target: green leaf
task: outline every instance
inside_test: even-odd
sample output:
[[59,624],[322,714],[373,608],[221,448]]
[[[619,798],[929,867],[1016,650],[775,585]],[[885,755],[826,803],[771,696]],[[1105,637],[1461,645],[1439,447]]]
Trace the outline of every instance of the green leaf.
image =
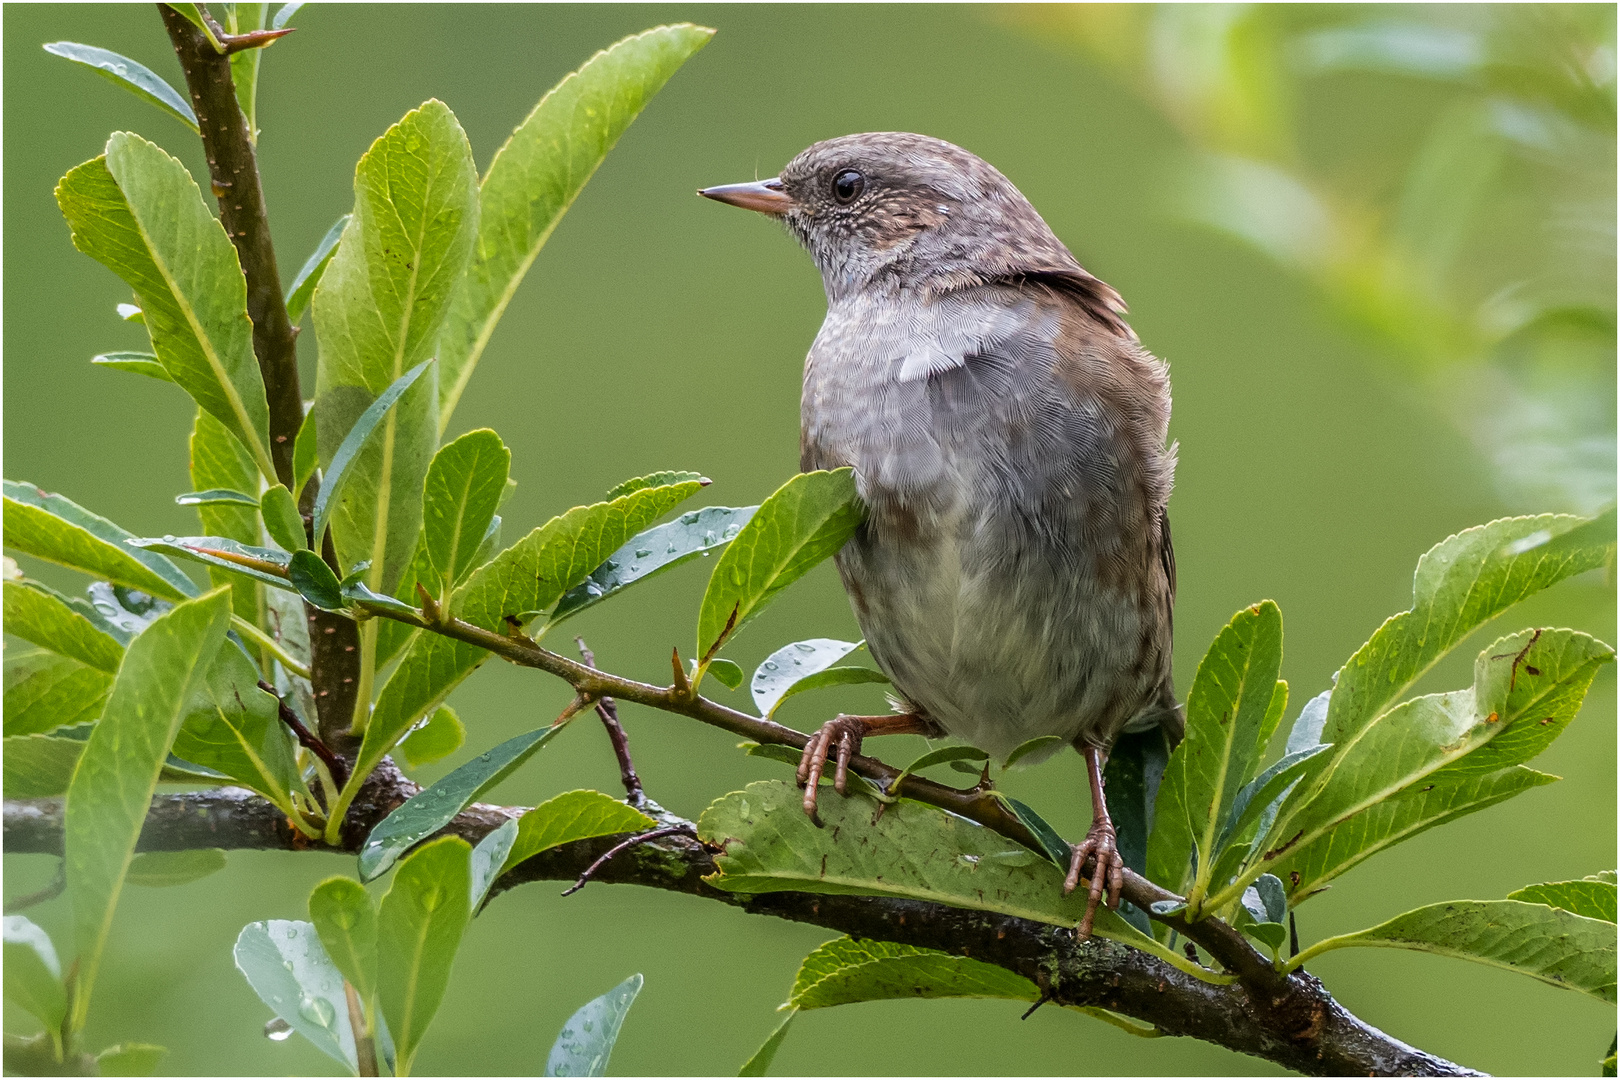
[[1292,788],[1318,763],[1317,759],[1331,748],[1326,744],[1318,744],[1305,749],[1286,754],[1239,790],[1217,846],[1222,857],[1232,844],[1253,840],[1253,833],[1269,831],[1268,814],[1273,817]]
[[1463,531],[1435,546],[1419,560],[1415,578],[1413,608],[1389,619],[1338,673],[1321,741],[1343,746],[1393,704],[1425,672],[1473,630],[1517,602],[1568,577],[1603,565],[1615,543],[1615,511],[1586,522],[1566,515],[1508,518]]
[[653,828],[657,822],[638,810],[601,792],[589,790],[576,790],[559,795],[528,811],[517,819],[518,831],[517,836],[500,869],[501,874],[540,852],[582,839],[640,832]]
[[547,1077],[599,1077],[605,1075],[608,1061],[621,1029],[624,1018],[643,986],[643,977],[638,973],[578,1009],[563,1026],[550,1051],[543,1075]]
[[378,956],[378,918],[375,904],[362,884],[346,877],[334,877],[321,882],[311,893],[308,900],[310,919],[326,953],[343,977],[354,986],[362,1002],[370,1001],[377,986]]
[[957,761],[988,762],[991,756],[975,747],[966,745],[953,745],[933,749],[918,757],[903,769],[888,786],[888,793],[892,794],[898,791],[904,777],[928,767]]
[[428,719],[416,725],[399,744],[398,749],[408,768],[415,770],[452,754],[464,744],[465,728],[454,710],[446,705],[440,705]]
[[509,819],[485,836],[473,849],[471,868],[470,903],[472,911],[477,914],[491,887],[501,872],[511,849],[519,834],[518,819]]
[[1024,826],[1029,830],[1040,846],[1039,850],[1048,860],[1066,872],[1072,857],[1072,846],[1065,841],[1050,824],[1028,805],[1009,796],[1001,795],[1002,800]]
[[741,530],[716,564],[700,608],[697,656],[705,662],[783,589],[839,550],[860,523],[865,513],[857,497],[853,469],[846,468],[833,471],[800,473],[771,495]]
[[312,551],[305,549],[293,553],[287,564],[288,578],[306,600],[317,607],[331,611],[343,610],[346,606],[338,578],[324,561]]
[[1540,904],[1512,900],[1490,901],[1459,900],[1415,909],[1374,927],[1318,942],[1288,962],[1292,969],[1332,949],[1356,946],[1404,948],[1466,959],[1525,974],[1550,984],[1579,991],[1614,1005],[1616,1001],[1616,925]]
[[607,492],[605,498],[610,501],[641,490],[695,481],[706,487],[712,482],[700,473],[684,470],[664,470],[625,480],[616,485]]
[[97,719],[113,681],[113,676],[42,649],[21,654],[9,655],[5,658],[4,733],[6,737],[47,733],[59,727],[89,722]]
[[1581,880],[1546,883],[1528,886],[1509,894],[1508,899],[1558,908],[1580,916],[1612,923],[1616,923],[1616,885],[1613,881]]
[[[205,410],[198,409],[190,441],[190,479],[197,490],[232,490],[250,501],[244,505],[209,502],[198,505],[197,511],[203,534],[230,538],[242,544],[257,545],[262,543],[257,500],[250,493],[259,491],[260,479],[252,457],[234,436]],[[233,608],[238,615],[256,624],[260,623],[260,593],[254,583],[216,567],[210,567],[209,578],[213,586],[230,583],[233,588]]]
[[[1213,642],[1201,662],[1186,704],[1186,736],[1170,757],[1159,792],[1148,850],[1149,878],[1165,881],[1171,891],[1187,896],[1196,915],[1198,901],[1210,888],[1218,855],[1217,842],[1240,789],[1253,777],[1265,748],[1259,740],[1278,694],[1287,695],[1277,679],[1282,657],[1282,618],[1276,604],[1268,600],[1238,612]],[[1200,860],[1189,892],[1183,875],[1195,850]]]
[[528,732],[508,740],[485,752],[403,803],[373,828],[359,853],[359,871],[362,880],[369,881],[381,875],[411,846],[438,831],[481,794],[498,784],[523,764],[566,727],[566,723]]
[[80,740],[37,734],[5,737],[3,745],[4,790],[8,798],[34,798],[58,796],[66,793],[85,744]]
[[1003,770],[1007,770],[1027,756],[1036,755],[1038,762],[1061,748],[1066,742],[1062,736],[1048,735],[1028,740],[1011,751],[1002,766]]
[[[758,508],[709,507],[686,513],[676,520],[639,533],[614,552],[581,583],[568,591],[558,602],[549,622],[553,625],[635,584],[702,556],[733,539]],[[633,488],[621,483],[609,496],[614,499],[651,486],[632,480]],[[686,477],[675,482],[684,483],[703,479],[692,473],[667,473],[643,480],[664,477]]]
[[345,214],[336,221],[322,238],[295,276],[287,291],[285,300],[289,321],[295,325],[300,321],[353,215]]
[[114,306],[118,316],[124,321],[144,325],[144,314],[138,305],[124,303],[120,303]]
[[297,12],[305,5],[306,0],[295,0],[281,6],[275,15],[272,25],[272,29],[281,29],[288,25]]
[[709,662],[709,670],[717,680],[727,687],[734,690],[740,687],[745,676],[741,666],[731,661],[721,658],[717,658]]
[[263,382],[251,342],[252,327],[246,311],[246,284],[230,239],[205,205],[197,185],[181,163],[154,144],[124,131],[110,138],[105,155],[72,169],[57,186],[57,201],[70,226],[75,247],[111,268],[135,290],[157,356],[176,383],[233,433],[251,453],[261,472],[273,481],[275,474],[268,448],[268,409]]
[[185,506],[209,506],[230,505],[251,507],[257,510],[261,501],[241,491],[223,488],[216,488],[185,493],[175,496],[175,504]]
[[[1250,866],[1269,869],[1290,851],[1303,848],[1396,794],[1429,795],[1426,784],[1440,789],[1467,778],[1495,773],[1538,752],[1547,742],[1537,729],[1547,728],[1555,736],[1575,714],[1597,669],[1613,659],[1613,650],[1586,635],[1566,630],[1526,631],[1493,643],[1476,658],[1474,687],[1466,690],[1415,698],[1387,712],[1336,747],[1331,761],[1311,788],[1296,787],[1260,844],[1261,857]],[[1396,834],[1381,827],[1357,832],[1384,847],[1417,831],[1412,826],[1442,806],[1448,818],[1458,816],[1456,802],[1443,794],[1439,799],[1410,801],[1385,821],[1402,826]],[[1340,846],[1335,860],[1341,864],[1352,855]],[[1505,739],[1503,752],[1492,752],[1490,742]],[[1471,789],[1467,800],[1475,802],[1486,793]]]
[[797,1014],[798,1009],[792,1009],[768,1037],[758,1050],[740,1069],[737,1075],[742,1077],[765,1076],[784,1040]]
[[304,522],[292,493],[284,486],[278,483],[266,490],[261,500],[260,507],[266,531],[277,545],[290,552],[296,552],[309,547],[304,530]]
[[439,597],[448,597],[454,585],[472,565],[472,561],[493,518],[508,478],[511,454],[496,433],[488,428],[471,431],[440,448],[430,464],[424,487],[423,502],[422,540],[428,561],[438,579],[436,588],[428,583],[430,592]]
[[88,618],[54,593],[25,582],[5,581],[3,586],[4,631],[108,674],[116,674],[125,650],[120,642],[100,629]]
[[[454,592],[448,608],[453,615],[485,629],[504,629],[507,616],[521,621],[552,605],[630,537],[699,489],[697,481],[642,490],[606,503],[576,508],[546,523],[470,575]],[[367,728],[356,769],[356,777],[365,777],[397,741],[490,655],[487,651],[439,635],[417,634],[380,693]]]
[[10,915],[3,918],[4,998],[37,1018],[54,1040],[59,1040],[67,1005],[60,964],[53,943],[45,931],[23,915]]
[[201,536],[195,537],[130,538],[131,550],[147,553],[165,552],[207,565],[211,568],[266,584],[287,592],[298,592],[287,575],[290,556],[286,551],[243,544],[227,537]]
[[827,686],[889,681],[881,672],[866,668],[831,666],[865,643],[816,638],[792,643],[774,651],[757,668],[751,681],[750,690],[760,715],[768,718],[789,698],[803,692]]
[[137,855],[131,862],[126,877],[126,884],[148,887],[168,887],[184,885],[204,878],[224,869],[227,861],[225,850],[217,848],[202,848],[184,851],[155,851]]
[[326,1054],[352,1070],[356,1068],[354,1037],[348,1018],[344,978],[324,948],[314,925],[304,921],[269,920],[246,925],[237,939],[233,952],[235,964],[258,996],[274,1013]]
[[389,890],[381,901],[378,922],[378,996],[381,1010],[396,1044],[396,1076],[408,1075],[413,1058],[442,999],[461,938],[470,918],[470,846],[459,837],[446,836],[428,843],[401,861]]
[[[410,389],[433,364],[430,358],[400,376],[369,404],[354,423],[324,470],[322,486],[314,505],[313,535],[319,542],[335,511],[341,514],[349,501],[343,493],[352,478],[361,478],[362,489],[356,492],[356,499],[377,498],[376,489],[364,487],[365,456],[375,437],[381,435],[387,444],[393,429],[393,409]],[[412,535],[421,526],[418,520],[411,525]],[[345,566],[354,565],[362,559],[344,560]],[[371,554],[371,548],[355,549],[362,554]]]
[[[698,823],[699,839],[722,848],[717,872],[704,880],[727,892],[765,893],[782,891],[893,896],[999,913],[1059,926],[1078,927],[1087,903],[1083,889],[1064,897],[1061,887],[1068,860],[1067,846],[1063,848],[1063,869],[1041,858],[1007,858],[1029,854],[1004,837],[966,819],[903,798],[897,801],[874,823],[871,802],[857,797],[823,799],[818,812],[825,827],[820,829],[802,810],[802,793],[789,781],[764,781],[720,798],[705,811]],[[1148,952],[1203,979],[1215,977],[1142,934],[1105,907],[1098,911],[1094,933]]]
[[217,590],[197,599],[181,603],[160,617],[130,643],[101,719],[92,730],[68,791],[65,813],[65,872],[74,921],[79,967],[72,1028],[81,1031],[117,901],[168,750],[185,716],[187,704],[222,642],[230,616],[228,592]]
[[195,114],[189,102],[164,79],[143,65],[119,54],[93,46],[67,41],[46,43],[43,48],[48,53],[88,67],[104,78],[168,113],[188,126],[194,133],[199,130]]
[[305,415],[295,439],[293,461],[295,497],[301,497],[307,483],[315,474],[319,465],[317,444],[318,438],[314,412],[312,410]]
[[805,957],[800,966],[787,1004],[797,1009],[813,1009],[866,1001],[917,998],[996,998],[1036,1002],[1042,995],[1036,984],[1006,969],[980,961],[898,943],[844,937],[827,942]]
[[[1115,826],[1117,847],[1125,866],[1141,874],[1146,874],[1148,844],[1154,823],[1155,804],[1172,747],[1164,727],[1156,726],[1146,731],[1121,733],[1112,747],[1104,771],[1104,782],[1111,816]],[[1144,934],[1156,933],[1146,914],[1128,901],[1121,901],[1120,915]]]
[[50,493],[27,482],[4,481],[4,546],[118,584],[126,585],[166,599],[179,600],[197,594],[198,588],[173,562],[154,551],[145,551],[126,544],[135,537],[113,523],[90,512],[62,496]]
[[142,375],[169,383],[174,381],[154,354],[135,351],[119,351],[93,356],[90,362],[94,365]]
[[154,1075],[161,1060],[168,1051],[164,1047],[139,1043],[122,1043],[101,1051],[96,1057],[98,1075],[106,1077],[142,1077]]
[[[477,228],[476,172],[467,138],[449,108],[432,99],[406,115],[373,144],[356,167],[354,213],[312,299],[312,312],[320,348],[315,405],[320,460],[325,470],[322,495],[337,484],[338,454],[362,413],[403,376],[433,358],[439,330],[471,256]],[[438,440],[438,379],[431,373],[415,385],[382,422],[380,433],[347,468],[342,498],[333,504],[331,523],[339,564],[347,569],[368,558],[373,564],[366,584],[378,592],[391,593],[412,554],[421,523],[423,481]]]
[[290,734],[280,719],[277,699],[258,687],[260,672],[242,650],[233,646],[220,649],[209,668],[204,682],[196,689],[187,704],[185,719],[173,741],[174,753],[182,759],[219,772],[264,796],[291,817],[295,813],[289,794],[300,784]]
[[510,299],[559,220],[632,120],[682,63],[706,43],[713,31],[684,24],[657,28],[624,40],[597,55],[547,93],[496,154],[478,191],[479,212],[477,250],[442,331],[437,354],[440,359],[441,434]]

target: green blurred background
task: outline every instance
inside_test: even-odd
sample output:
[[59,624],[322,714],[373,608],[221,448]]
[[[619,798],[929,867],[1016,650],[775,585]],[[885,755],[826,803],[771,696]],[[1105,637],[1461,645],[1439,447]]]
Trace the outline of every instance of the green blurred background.
[[[694,198],[695,187],[767,176],[811,141],[859,130],[918,130],[966,145],[1011,176],[1088,268],[1124,293],[1142,341],[1171,364],[1181,465],[1172,506],[1180,570],[1177,675],[1183,694],[1205,645],[1237,607],[1273,596],[1288,620],[1286,674],[1296,710],[1385,617],[1407,606],[1416,557],[1455,530],[1515,511],[1596,509],[1614,492],[1614,9],[777,7],[314,6],[265,58],[260,83],[261,164],[285,278],[350,203],[354,161],[391,122],[431,95],[448,102],[469,134],[480,169],[545,89],[603,45],[653,24],[690,19],[720,31],[646,110],[559,227],[505,316],[451,428],[494,427],[512,448],[519,489],[505,510],[508,537],[653,468],[702,469],[716,504],[757,503],[796,468],[799,367],[825,306],[806,255],[766,221]],[[88,365],[94,352],[145,347],[143,331],[113,314],[127,289],[71,246],[50,188],[118,128],[141,131],[206,175],[190,131],[39,46],[64,38],[120,50],[179,83],[179,70],[150,6],[9,6],[4,10],[5,475],[59,491],[143,535],[194,531],[182,507],[191,405],[174,387]],[[502,895],[472,926],[418,1072],[534,1074],[567,1014],[635,970],[647,977],[610,1065],[615,1074],[732,1073],[773,1027],[799,959],[829,934],[651,890],[595,885],[564,901],[548,883]],[[88,1046],[138,1040],[169,1046],[173,1073],[332,1073],[335,1064],[299,1039],[266,1041],[267,1011],[232,967],[229,947],[247,921],[302,917],[309,887],[354,865],[339,856],[234,852],[227,871],[180,889],[125,891],[90,1021]],[[1535,766],[1567,778],[1377,856],[1300,912],[1306,942],[1445,898],[1497,898],[1529,882],[1574,878],[1616,865],[1615,677],[1601,672],[1582,716]],[[776,1073],[1254,1073],[1266,1064],[1188,1040],[1142,1041],[1082,1016],[1046,1008],[1021,1024],[1013,1002],[881,1002],[803,1016],[777,1059]],[[1493,1073],[1591,1073],[1614,1030],[1614,1009],[1524,978],[1423,954],[1351,949],[1311,965],[1349,1008],[1403,1040]],[[623,714],[649,794],[681,815],[780,767],[738,753],[733,736],[628,705]],[[671,643],[689,650],[704,570],[693,565],[570,622],[612,670],[664,680]],[[493,664],[451,698],[469,728],[469,746],[417,778],[429,781],[478,750],[552,718],[567,700],[560,682]],[[1521,625],[1567,624],[1615,641],[1614,586],[1591,577],[1559,586],[1477,636],[1421,687],[1465,685],[1476,649]],[[835,577],[825,566],[780,600],[731,650],[746,667],[789,639],[858,634]],[[601,729],[583,722],[493,795],[524,805],[579,786],[616,790],[616,770]],[[1069,754],[1005,781],[1072,837],[1086,825],[1081,760]],[[878,706],[875,690],[798,699],[784,719],[808,727],[835,709]],[[7,896],[42,887],[55,860],[6,855]],[[29,910],[69,950],[65,900]],[[894,739],[871,750],[901,760],[913,749]]]

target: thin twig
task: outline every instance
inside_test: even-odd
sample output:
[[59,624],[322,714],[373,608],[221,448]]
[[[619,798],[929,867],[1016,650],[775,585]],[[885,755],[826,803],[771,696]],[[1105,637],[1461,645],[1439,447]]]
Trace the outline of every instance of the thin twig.
[[[622,783],[626,791],[627,802],[638,809],[645,805],[646,797],[630,753],[627,734],[619,721],[615,699],[610,696],[602,696],[596,702],[596,711],[606,730],[619,765]],[[596,661],[593,651],[588,648],[582,636],[576,636],[575,641],[585,665],[596,670]]]
[[695,829],[688,823],[670,826],[633,836],[610,849],[587,867],[580,875],[573,885],[560,894],[565,897],[581,890],[601,868],[622,852],[637,845],[670,835],[681,834],[696,836]]
[[261,680],[257,683],[260,689],[272,695],[277,701],[279,718],[294,734],[302,746],[311,751],[326,767],[339,791],[348,782],[349,768],[346,762],[334,752],[302,722],[293,709],[282,698],[278,691],[267,682]]
[[65,871],[65,863],[59,860],[54,876],[47,886],[33,893],[23,895],[5,903],[3,913],[10,915],[55,898],[63,892],[66,884]]

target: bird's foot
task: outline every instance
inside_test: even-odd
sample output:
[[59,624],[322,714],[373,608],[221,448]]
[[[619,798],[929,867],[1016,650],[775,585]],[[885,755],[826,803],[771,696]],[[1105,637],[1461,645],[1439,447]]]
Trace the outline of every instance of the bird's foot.
[[1115,829],[1109,821],[1094,822],[1083,842],[1073,846],[1070,867],[1063,886],[1065,896],[1077,889],[1088,861],[1093,863],[1089,878],[1089,891],[1086,911],[1077,931],[1077,939],[1084,940],[1090,936],[1099,904],[1105,899],[1110,910],[1117,910],[1124,881],[1124,864],[1118,849]]
[[805,746],[797,772],[797,780],[805,789],[803,805],[806,814],[815,819],[819,783],[829,759],[835,762],[834,788],[841,795],[847,794],[848,769],[851,759],[859,754],[864,736],[868,733],[867,717],[840,715],[822,725]]

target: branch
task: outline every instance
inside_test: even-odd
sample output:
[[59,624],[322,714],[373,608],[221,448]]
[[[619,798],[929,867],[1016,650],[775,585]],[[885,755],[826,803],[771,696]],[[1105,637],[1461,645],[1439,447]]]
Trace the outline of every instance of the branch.
[[[222,224],[236,249],[247,286],[247,309],[253,328],[253,346],[267,394],[271,451],[278,481],[293,489],[293,450],[304,416],[296,352],[296,332],[287,315],[252,136],[237,100],[229,56],[216,51],[206,34],[164,2],[157,6],[183,71],[197,120]],[[351,755],[358,742],[348,734],[358,683],[359,663],[358,638],[353,620],[306,605],[311,645],[311,668],[321,741]],[[263,42],[265,34],[230,38],[240,48]],[[303,495],[311,505],[318,485],[312,479]],[[329,539],[322,555],[337,570]],[[212,19],[204,5],[198,5],[205,18]]]
[[[644,807],[665,834],[630,846],[596,869],[592,880],[665,889],[859,937],[898,942],[978,959],[1017,972],[1038,985],[1059,1005],[1101,1007],[1153,1024],[1161,1033],[1201,1039],[1311,1075],[1479,1075],[1452,1063],[1415,1049],[1367,1025],[1339,1005],[1315,978],[1300,972],[1279,980],[1274,992],[1259,994],[1241,984],[1214,987],[1135,949],[1097,938],[1078,943],[1068,930],[1016,918],[904,899],[786,892],[749,896],[714,890],[703,879],[717,870],[709,851],[695,839],[692,824],[649,803]],[[155,797],[137,848],[144,851],[221,847],[235,849],[327,850],[298,835],[274,806],[249,791],[226,789]],[[4,805],[4,849],[11,853],[62,854],[63,799],[7,800]],[[573,881],[628,837],[617,836],[577,842],[542,852],[501,876],[490,897],[529,881]],[[343,850],[356,852],[370,828],[419,789],[386,761],[365,784],[344,825]],[[475,843],[526,808],[474,804],[444,830]]]
[[[616,676],[544,649],[523,634],[504,634],[484,629],[451,616],[413,618],[386,608],[365,606],[367,613],[400,621],[486,649],[515,664],[545,671],[567,681],[578,694],[593,699],[611,697],[690,717],[754,741],[803,749],[810,737],[794,729],[729,708],[697,695],[683,683],[663,688]],[[899,795],[942,808],[981,824],[1029,848],[1041,851],[1040,844],[998,798],[983,788],[956,789],[909,774],[900,779],[900,771],[874,758],[855,756],[849,768],[889,790],[899,778]],[[1285,979],[1238,931],[1219,919],[1207,918],[1190,923],[1181,915],[1149,915],[1198,945],[1258,994],[1275,992]],[[1127,868],[1122,896],[1147,913],[1155,902],[1183,899]]]

